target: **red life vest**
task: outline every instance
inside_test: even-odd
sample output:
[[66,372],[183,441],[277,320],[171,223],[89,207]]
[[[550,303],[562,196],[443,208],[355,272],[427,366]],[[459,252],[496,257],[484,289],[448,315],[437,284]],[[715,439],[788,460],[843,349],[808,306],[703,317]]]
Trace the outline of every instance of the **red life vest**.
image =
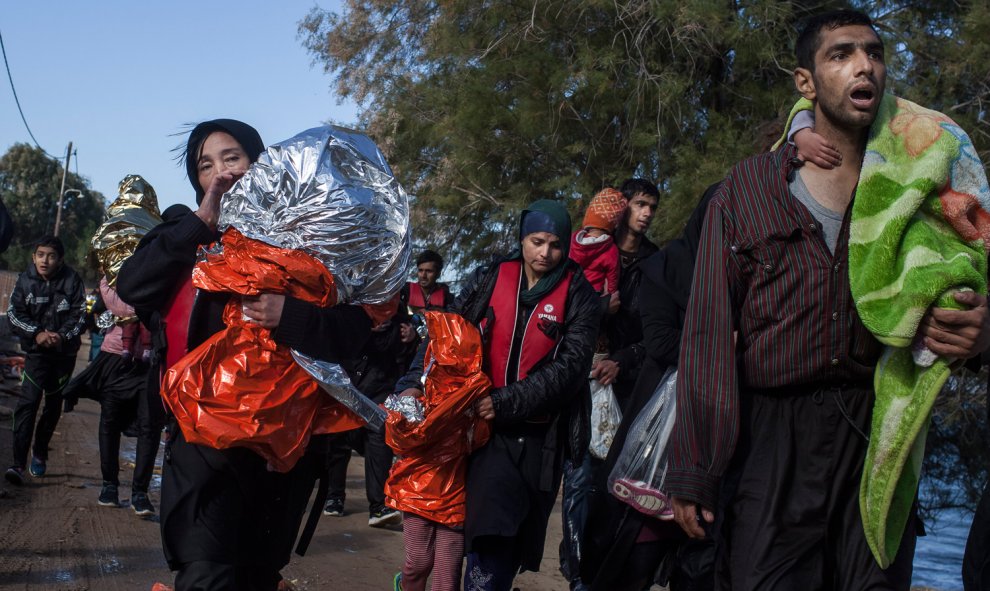
[[191,312],[195,297],[195,289],[192,283],[192,276],[190,272],[166,306],[163,316],[165,324],[165,333],[167,344],[165,363],[162,369],[163,375],[165,371],[186,355],[188,342],[188,331]]
[[[523,280],[522,263],[518,261],[509,261],[501,264],[489,306],[494,315],[490,325],[488,317],[481,321],[481,331],[488,336],[485,345],[485,369],[496,388],[525,378],[530,370],[549,355],[554,354],[563,334],[562,328],[565,320],[568,290],[574,273],[569,270],[556,286],[537,303],[522,327],[516,326],[518,316],[519,296]],[[517,376],[509,376],[509,357],[516,330],[523,330],[522,344],[518,353]]]
[[424,299],[423,290],[417,282],[409,282],[409,297],[408,306],[417,311],[424,309],[431,310],[438,309],[442,310],[445,306],[445,295],[447,291],[446,286],[442,284],[438,284],[430,295],[428,303]]

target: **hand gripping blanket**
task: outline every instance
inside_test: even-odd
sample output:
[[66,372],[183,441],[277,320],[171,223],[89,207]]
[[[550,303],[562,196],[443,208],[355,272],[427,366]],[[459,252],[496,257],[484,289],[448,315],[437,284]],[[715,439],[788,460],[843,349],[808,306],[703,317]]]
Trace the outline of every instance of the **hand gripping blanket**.
[[[916,337],[921,319],[931,307],[961,308],[952,296],[961,289],[987,293],[987,247],[990,243],[990,194],[983,165],[966,133],[947,116],[886,94],[872,126],[852,207],[849,246],[849,267],[851,291],[860,319],[876,338],[887,346],[874,375],[875,398],[869,444],[860,488],[860,508],[867,541],[878,564],[885,569],[896,556],[917,490],[932,406],[951,370],[952,359],[914,356],[922,346]],[[791,113],[813,108],[811,102],[801,99]]]

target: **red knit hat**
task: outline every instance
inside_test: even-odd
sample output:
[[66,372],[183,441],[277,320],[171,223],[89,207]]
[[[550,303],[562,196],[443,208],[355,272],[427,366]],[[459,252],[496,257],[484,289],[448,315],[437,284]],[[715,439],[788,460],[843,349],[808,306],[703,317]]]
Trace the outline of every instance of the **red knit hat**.
[[613,234],[617,225],[627,206],[627,201],[619,190],[612,188],[605,188],[595,195],[587,209],[582,224],[583,228],[593,227],[601,229]]

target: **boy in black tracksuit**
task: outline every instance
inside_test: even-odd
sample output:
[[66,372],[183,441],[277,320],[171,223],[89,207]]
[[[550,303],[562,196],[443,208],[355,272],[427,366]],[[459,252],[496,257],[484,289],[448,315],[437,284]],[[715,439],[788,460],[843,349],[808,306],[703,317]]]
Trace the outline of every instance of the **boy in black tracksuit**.
[[[83,282],[77,273],[63,262],[64,246],[56,236],[46,236],[38,242],[27,270],[20,275],[11,295],[7,314],[13,330],[20,338],[26,357],[21,387],[21,398],[15,410],[13,430],[13,464],[5,473],[6,479],[13,484],[22,484],[33,432],[35,437],[30,473],[37,478],[45,474],[49,443],[61,414],[62,390],[72,373],[80,343],[85,305]],[[43,397],[45,406],[35,434],[35,419]]]

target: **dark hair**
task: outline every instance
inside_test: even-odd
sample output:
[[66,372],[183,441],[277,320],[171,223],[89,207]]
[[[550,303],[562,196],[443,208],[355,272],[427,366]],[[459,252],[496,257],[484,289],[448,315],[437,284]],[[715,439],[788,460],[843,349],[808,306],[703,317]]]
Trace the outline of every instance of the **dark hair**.
[[205,188],[201,187],[198,180],[198,162],[201,150],[202,144],[209,135],[217,131],[221,131],[229,134],[239,143],[252,163],[256,161],[264,149],[264,144],[257,130],[245,123],[231,119],[216,119],[199,123],[191,131],[182,156],[185,162],[186,173],[196,193],[197,204],[201,201],[205,194]]
[[657,186],[653,183],[644,179],[638,178],[630,178],[623,182],[620,191],[627,200],[631,200],[636,194],[641,193],[648,195],[659,201],[660,194]]
[[823,30],[834,30],[841,27],[860,25],[869,27],[879,36],[872,20],[869,16],[861,12],[845,9],[841,9],[822,13],[811,17],[806,20],[795,44],[795,51],[798,67],[807,69],[814,72],[814,57],[821,44],[821,34]]
[[444,260],[440,254],[432,250],[427,249],[421,252],[416,259],[416,267],[424,263],[435,263],[437,266],[437,271],[439,272],[443,269]]
[[49,247],[54,249],[60,258],[64,258],[64,246],[62,241],[57,237],[53,235],[46,235],[37,241],[34,248],[35,252],[40,247]]

